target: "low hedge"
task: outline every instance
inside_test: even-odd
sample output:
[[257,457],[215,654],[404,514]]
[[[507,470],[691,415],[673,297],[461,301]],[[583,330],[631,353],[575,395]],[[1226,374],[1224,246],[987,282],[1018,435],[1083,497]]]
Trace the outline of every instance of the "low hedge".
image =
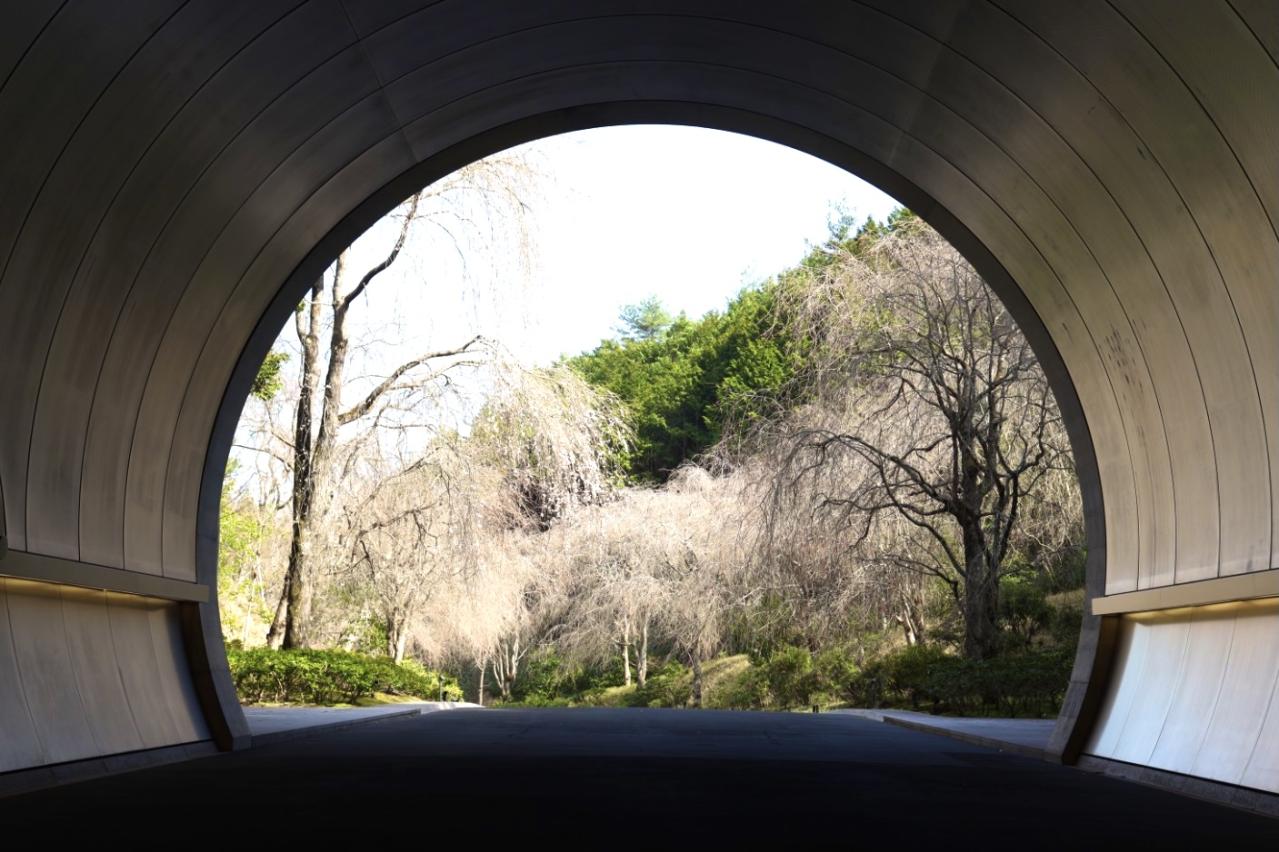
[[[240,700],[245,704],[286,703],[325,705],[349,703],[381,693],[436,699],[440,696],[440,674],[411,661],[398,665],[388,658],[331,650],[274,650],[267,648],[244,649],[232,646],[227,648],[227,657]],[[460,700],[463,694],[455,679],[444,676],[444,694],[447,700]]]
[[849,703],[864,707],[907,707],[939,714],[986,716],[1039,717],[1054,715],[1058,712],[1070,675],[1074,652],[1064,648],[1027,651],[976,661],[950,655],[933,646],[915,646],[869,663],[846,682],[843,691]]

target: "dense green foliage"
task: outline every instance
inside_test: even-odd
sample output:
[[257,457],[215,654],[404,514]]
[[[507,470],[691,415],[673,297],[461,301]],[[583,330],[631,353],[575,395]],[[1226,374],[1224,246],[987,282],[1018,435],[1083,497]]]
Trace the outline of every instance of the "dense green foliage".
[[845,217],[832,224],[827,242],[812,248],[798,265],[764,282],[742,289],[723,311],[710,311],[698,320],[671,316],[655,297],[621,309],[618,339],[602,341],[594,350],[571,358],[567,362],[590,382],[613,392],[627,404],[637,439],[628,461],[631,474],[641,481],[663,481],[676,467],[715,445],[731,422],[739,428],[779,406],[799,401],[781,399],[803,362],[809,342],[787,336],[779,322],[777,299],[779,288],[802,286],[805,278],[834,262],[840,249],[858,253],[882,236],[916,217],[911,211],[899,207],[882,223],[868,218],[860,227]]
[[274,397],[283,387],[282,367],[289,359],[289,353],[281,351],[271,351],[266,356],[255,377],[250,389],[251,395],[265,401]]
[[748,419],[768,404],[793,374],[800,359],[800,348],[791,341],[768,333],[774,319],[775,284],[771,282],[742,290],[723,312],[711,311],[697,321],[683,316],[671,319],[654,299],[622,310],[623,338],[604,341],[593,351],[571,358],[568,363],[592,384],[611,390],[627,404],[637,438],[629,459],[629,470],[638,480],[661,481],[685,461],[706,450],[719,439],[728,418]]
[[218,589],[224,635],[242,639],[259,625],[269,621],[271,613],[263,597],[263,581],[260,563],[263,542],[273,534],[271,520],[250,501],[234,492],[237,463],[233,458],[228,464],[223,482],[220,509]]
[[240,700],[246,704],[281,703],[326,705],[357,702],[379,693],[433,700],[440,699],[442,677],[445,700],[460,700],[463,694],[455,679],[427,669],[411,660],[399,665],[389,659],[335,650],[274,650],[264,647],[245,649],[233,644],[227,647],[228,661]]
[[[704,705],[720,709],[790,710],[819,706],[911,709],[945,715],[1019,717],[1049,717],[1056,714],[1068,682],[1074,654],[1072,648],[1055,646],[1025,650],[978,661],[965,659],[936,645],[917,645],[894,650],[859,665],[851,652],[837,648],[814,653],[796,646],[784,646],[765,659],[750,660],[740,655],[705,662],[709,674]],[[576,678],[557,680],[545,666],[537,676],[524,683],[509,706],[536,707],[603,706],[686,708],[691,700],[691,672],[673,660],[652,673],[643,687],[604,686],[601,678],[580,674]],[[576,692],[573,684],[590,684]],[[725,673],[715,678],[717,667]]]
[[833,685],[850,705],[862,707],[902,707],[939,714],[1014,717],[1039,717],[1056,715],[1068,683],[1074,656],[1073,649],[1057,647],[1002,655],[982,660],[971,660],[948,654],[936,646],[908,647],[871,664],[844,683]]

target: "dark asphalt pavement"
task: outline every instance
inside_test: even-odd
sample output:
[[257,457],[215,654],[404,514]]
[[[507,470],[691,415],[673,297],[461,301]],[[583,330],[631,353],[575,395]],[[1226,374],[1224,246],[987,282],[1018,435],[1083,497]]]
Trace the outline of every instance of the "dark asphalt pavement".
[[572,710],[462,710],[386,721],[0,800],[0,823],[7,829],[33,828],[51,841],[70,833],[97,833],[102,840],[212,842],[227,848],[291,848],[290,840],[314,836],[345,845],[397,838],[417,844],[474,850],[515,842],[554,841],[556,848],[795,848],[820,842],[822,848],[962,849],[993,848],[1274,849],[1279,838],[1279,822],[1162,791],[851,716],[701,711],[576,709]]

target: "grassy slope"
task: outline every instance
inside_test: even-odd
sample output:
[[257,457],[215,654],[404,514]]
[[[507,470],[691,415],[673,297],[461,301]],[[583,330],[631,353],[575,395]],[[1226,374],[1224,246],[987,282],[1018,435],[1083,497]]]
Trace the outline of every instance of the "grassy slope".
[[[750,668],[749,657],[743,654],[714,659],[703,664],[704,692],[704,705],[709,708],[726,707],[726,702],[723,696],[731,687],[733,683]],[[632,698],[638,688],[633,685],[612,687],[593,695],[583,703],[592,706],[615,707],[631,706]],[[678,682],[680,686],[691,689],[691,671],[681,676]]]

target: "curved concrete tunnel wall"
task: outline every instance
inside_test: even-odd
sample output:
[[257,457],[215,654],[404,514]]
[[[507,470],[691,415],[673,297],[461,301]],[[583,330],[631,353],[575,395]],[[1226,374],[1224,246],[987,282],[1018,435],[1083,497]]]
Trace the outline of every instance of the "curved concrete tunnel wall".
[[[1276,594],[1279,451],[1279,202],[1279,10],[1262,0],[1224,2],[794,2],[563,0],[541,3],[141,0],[119,8],[88,1],[25,3],[0,13],[0,198],[0,519],[11,552],[0,563],[9,644],[0,643],[0,771],[214,736],[226,746],[247,738],[223,660],[215,600],[217,493],[229,439],[253,369],[301,291],[351,237],[415,188],[493,150],[553,132],[612,123],[663,121],[732,129],[791,145],[853,170],[919,210],[982,269],[1029,332],[1070,418],[1089,514],[1091,613],[1054,746],[1070,759],[1079,751],[1279,791],[1278,613],[1240,614],[1202,605]],[[152,649],[180,649],[170,673],[101,678],[108,646],[117,661],[141,659],[127,627],[70,587],[112,590],[169,615],[148,618]],[[1178,620],[1123,616],[1125,612],[1191,607],[1189,629]],[[110,705],[113,729],[86,732],[76,718]],[[150,722],[158,705],[183,725]]]

